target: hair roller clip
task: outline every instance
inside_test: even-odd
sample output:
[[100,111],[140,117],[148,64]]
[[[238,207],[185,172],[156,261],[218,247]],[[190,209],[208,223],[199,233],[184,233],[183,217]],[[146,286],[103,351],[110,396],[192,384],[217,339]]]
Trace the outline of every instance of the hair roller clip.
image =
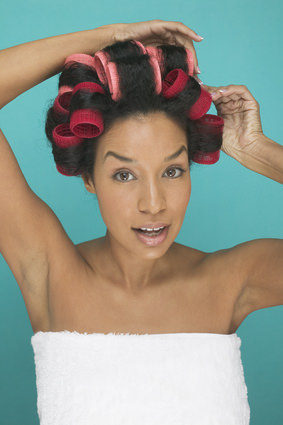
[[75,85],[73,89],[72,94],[73,96],[77,91],[81,90],[85,90],[89,92],[95,92],[103,94],[105,94],[105,90],[99,84],[92,82],[85,81],[87,82],[82,82]]
[[180,93],[185,87],[189,78],[190,78],[183,70],[179,68],[175,68],[168,73],[165,78],[162,82],[162,93],[164,97],[168,99],[173,97]]
[[80,171],[75,172],[75,171],[68,170],[64,167],[58,164],[56,164],[56,167],[57,171],[63,175],[68,176],[75,176],[81,173],[80,172]]
[[154,57],[157,59],[162,75],[164,71],[164,59],[162,50],[157,47],[153,46],[149,46],[147,47],[146,48],[147,53],[150,57]]
[[212,102],[212,98],[211,94],[202,87],[201,86],[201,90],[199,98],[197,100],[193,106],[189,109],[188,113],[188,117],[192,120],[196,120],[202,117],[210,108]]
[[188,74],[191,76],[195,75],[194,74],[194,60],[192,52],[188,49],[186,47],[186,60],[188,68]]
[[94,57],[86,54],[77,53],[79,54],[73,54],[69,56],[65,59],[64,66],[69,65],[72,63],[81,63],[87,65],[91,67],[95,70],[95,68]]
[[132,42],[139,46],[141,51],[142,51],[143,54],[147,54],[146,48],[145,47],[141,42],[136,40],[132,40]]
[[53,130],[52,134],[54,142],[58,147],[62,148],[66,148],[77,145],[83,142],[83,139],[80,138],[73,134],[71,130],[70,129],[69,123],[64,123],[56,126]]
[[72,87],[68,86],[62,86],[59,88],[59,92],[54,102],[54,108],[56,112],[66,115],[69,113],[69,108],[72,95]]
[[104,128],[104,124],[102,115],[99,110],[87,109],[81,109],[73,112],[70,121],[70,129],[77,137],[82,138],[90,138],[99,136],[102,132]]
[[[224,122],[223,118],[219,117],[218,115],[207,114],[195,121],[196,130],[203,138],[208,137],[211,139],[213,139],[221,145],[222,134],[223,132]],[[220,149],[216,150],[218,151],[210,152],[198,151],[192,158],[193,161],[200,164],[214,164],[219,160],[220,156]]]
[[96,71],[99,79],[102,84],[105,85],[107,84],[107,78],[106,71],[107,65],[110,59],[110,54],[109,56],[108,52],[103,51],[99,51],[95,53],[94,58],[94,62]]
[[155,92],[156,94],[160,94],[162,89],[162,81],[161,72],[158,61],[155,56],[149,56],[149,62],[153,70],[154,74],[155,88]]
[[121,97],[120,85],[120,81],[117,69],[116,63],[114,62],[109,62],[106,67],[106,74],[109,88],[113,101],[118,101]]

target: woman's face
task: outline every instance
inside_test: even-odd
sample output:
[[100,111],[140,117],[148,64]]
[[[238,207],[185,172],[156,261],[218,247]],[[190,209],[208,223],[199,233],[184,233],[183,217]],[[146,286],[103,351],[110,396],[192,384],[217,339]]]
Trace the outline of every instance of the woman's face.
[[[180,230],[191,194],[191,186],[187,147],[187,140],[185,132],[174,120],[162,113],[150,113],[150,115],[126,118],[117,122],[105,133],[99,138],[94,169],[94,182],[84,179],[87,190],[96,194],[103,220],[108,230],[107,234],[126,250],[148,259],[158,258],[164,254],[174,241]],[[157,237],[143,236],[147,242],[142,241],[134,229],[145,227],[159,227],[159,223],[170,226],[162,232],[161,242],[156,244]]]

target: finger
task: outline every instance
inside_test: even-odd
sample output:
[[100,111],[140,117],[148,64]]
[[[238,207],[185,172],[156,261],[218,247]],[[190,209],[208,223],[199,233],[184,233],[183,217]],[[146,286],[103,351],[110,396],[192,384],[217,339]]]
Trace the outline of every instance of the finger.
[[172,29],[175,31],[179,32],[184,35],[198,42],[203,40],[203,37],[202,37],[193,30],[191,29],[181,22],[177,21],[161,21],[163,22],[167,22],[171,30]]
[[236,100],[236,99],[241,98],[248,101],[258,102],[256,100],[246,86],[242,85],[229,85],[227,86],[217,87],[215,92],[217,93],[213,96],[213,100],[219,99],[221,97],[225,98],[230,97],[231,97]]

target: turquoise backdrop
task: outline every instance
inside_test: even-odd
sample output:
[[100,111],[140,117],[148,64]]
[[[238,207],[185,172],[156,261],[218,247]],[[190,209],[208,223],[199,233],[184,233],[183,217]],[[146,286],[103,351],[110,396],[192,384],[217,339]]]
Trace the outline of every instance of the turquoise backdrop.
[[[263,130],[268,137],[282,144],[282,21],[283,3],[279,0],[196,1],[178,0],[173,1],[145,0],[141,2],[108,0],[108,2],[61,0],[38,1],[34,0],[1,2],[0,25],[0,49],[46,37],[93,28],[112,23],[141,21],[155,19],[181,21],[204,37],[202,43],[195,43],[201,71],[201,78],[206,84],[214,85],[245,84],[260,104]],[[220,161],[216,165],[195,166],[192,171],[192,194],[188,210],[177,242],[208,252],[230,247],[249,240],[263,238],[283,238],[283,186],[244,167],[221,151]],[[100,215],[97,202],[84,188],[81,179],[64,177],[56,171],[51,152],[44,133],[45,116],[50,100],[56,97],[58,76],[55,76],[18,97],[0,111],[0,122],[2,130],[10,143],[22,170],[32,190],[51,207],[62,223],[73,242],[77,243],[105,235],[105,226]],[[4,425],[35,425],[39,423],[37,415],[34,361],[30,339],[33,333],[21,293],[13,275],[0,254],[0,336],[0,423]],[[279,306],[257,311],[248,316],[237,331],[242,340],[242,355],[251,409],[251,425],[283,424],[282,394],[283,390],[283,307]],[[217,113],[213,105],[209,113]]]

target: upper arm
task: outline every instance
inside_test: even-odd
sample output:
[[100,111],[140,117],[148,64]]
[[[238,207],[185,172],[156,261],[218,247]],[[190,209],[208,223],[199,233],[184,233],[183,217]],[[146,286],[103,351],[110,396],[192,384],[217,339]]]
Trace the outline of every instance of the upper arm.
[[268,238],[253,240],[237,245],[230,250],[231,255],[240,268],[240,272],[243,280],[243,298],[250,307],[252,311],[269,307],[283,305],[283,240]]
[[57,217],[48,205],[41,200],[30,188],[25,179],[14,155],[4,135],[0,129],[0,156],[1,160],[0,167],[0,251],[10,268],[20,288],[28,308],[31,303],[39,305],[47,296],[47,283],[51,268],[55,269],[64,268],[65,257],[72,262],[77,255],[76,248],[68,237]]

